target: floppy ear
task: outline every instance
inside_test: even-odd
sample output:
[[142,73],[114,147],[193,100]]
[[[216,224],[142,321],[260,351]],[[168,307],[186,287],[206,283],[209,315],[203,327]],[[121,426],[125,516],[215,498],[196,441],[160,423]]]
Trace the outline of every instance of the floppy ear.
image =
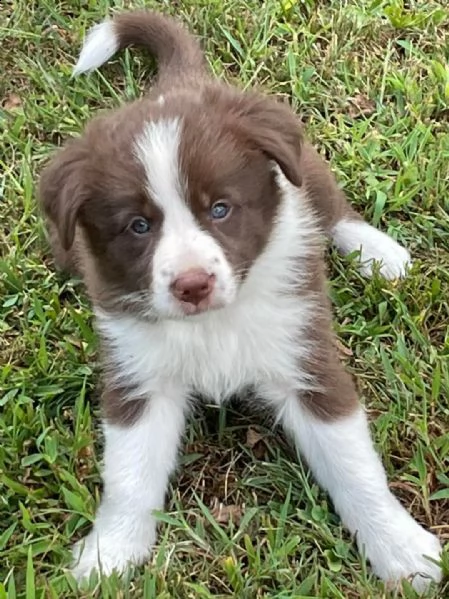
[[86,198],[85,191],[85,186],[82,173],[82,166],[84,162],[84,154],[75,142],[70,143],[56,155],[42,173],[39,185],[39,201],[46,217],[50,220],[57,230],[60,242],[64,250],[69,250],[73,244],[74,240],[76,225],[79,209]]
[[278,164],[285,177],[294,185],[298,187],[302,184],[302,178],[300,166],[300,159],[303,139],[302,130],[299,120],[289,106],[277,102],[273,99],[259,96],[248,97],[248,104],[242,116],[243,127],[250,140],[271,159]]

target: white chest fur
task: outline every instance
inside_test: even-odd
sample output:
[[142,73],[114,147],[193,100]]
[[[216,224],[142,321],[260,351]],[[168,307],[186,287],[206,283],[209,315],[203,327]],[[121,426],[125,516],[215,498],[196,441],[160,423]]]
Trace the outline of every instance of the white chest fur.
[[206,318],[183,321],[168,321],[157,324],[144,323],[132,317],[99,319],[99,327],[108,338],[113,350],[113,361],[120,379],[138,385],[140,391],[150,394],[158,391],[168,383],[175,383],[187,389],[197,391],[219,401],[248,385],[256,385],[264,381],[284,381],[296,386],[301,385],[300,358],[309,349],[306,340],[302,338],[301,332],[307,323],[314,305],[311,299],[300,300],[295,297],[276,297],[271,303],[268,298],[252,302],[248,299],[231,308],[208,314]]

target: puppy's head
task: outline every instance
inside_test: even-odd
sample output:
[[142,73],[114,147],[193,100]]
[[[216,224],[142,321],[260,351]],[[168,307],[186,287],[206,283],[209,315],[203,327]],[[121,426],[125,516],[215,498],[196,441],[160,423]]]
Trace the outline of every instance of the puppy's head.
[[54,159],[43,173],[40,186],[40,198],[46,215],[56,225],[63,248],[70,249],[74,241],[83,243],[83,271],[89,274],[87,283],[94,301],[106,308],[120,307],[150,318],[180,318],[227,306],[233,302],[248,272],[269,239],[281,198],[277,177],[277,169],[295,186],[301,185],[300,164],[301,133],[298,122],[288,108],[260,96],[239,94],[225,88],[212,87],[197,94],[181,94],[152,101],[146,99],[91,122],[82,137],[69,143]]

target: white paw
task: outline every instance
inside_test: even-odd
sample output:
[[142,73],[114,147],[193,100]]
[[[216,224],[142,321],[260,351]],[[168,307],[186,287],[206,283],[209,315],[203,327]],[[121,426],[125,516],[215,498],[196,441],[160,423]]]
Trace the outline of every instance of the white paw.
[[115,535],[99,534],[94,528],[85,538],[74,545],[72,553],[73,557],[72,575],[79,582],[89,578],[93,571],[108,576],[114,572],[121,575],[131,566],[141,565],[149,556],[151,552],[151,544],[147,542],[142,542],[131,535],[123,537]]
[[364,276],[371,277],[373,274],[375,262],[379,263],[379,272],[385,278],[391,280],[405,276],[407,270],[411,264],[411,257],[407,250],[388,235],[376,229],[364,221],[348,221],[342,220],[334,228],[332,234],[333,241],[340,251],[345,255],[355,251],[360,251],[360,271]]
[[366,554],[375,573],[389,585],[397,586],[402,579],[408,579],[416,591],[421,593],[426,591],[432,582],[439,583],[442,577],[441,567],[426,557],[440,561],[442,547],[437,537],[424,529],[407,513],[399,513],[391,531],[387,534],[379,533],[373,538],[371,547],[365,547]]
[[360,263],[360,271],[364,276],[371,277],[373,276],[375,262],[379,263],[379,273],[386,279],[391,280],[405,277],[408,268],[411,266],[411,257],[408,251],[394,240],[387,235],[379,231],[375,230],[377,234],[381,235],[383,239],[379,239],[377,247],[367,243],[361,245]]

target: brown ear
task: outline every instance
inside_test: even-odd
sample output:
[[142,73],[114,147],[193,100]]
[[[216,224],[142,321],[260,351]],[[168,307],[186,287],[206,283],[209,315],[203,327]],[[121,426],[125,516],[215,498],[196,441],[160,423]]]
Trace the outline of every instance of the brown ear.
[[243,126],[251,141],[271,159],[278,164],[286,178],[294,185],[298,187],[302,185],[302,178],[300,166],[300,159],[303,139],[301,125],[291,108],[270,98],[257,96],[249,99],[247,107],[242,118]]
[[86,198],[85,191],[85,186],[82,174],[82,165],[84,161],[84,153],[77,147],[76,142],[72,142],[59,152],[41,174],[39,186],[39,200],[45,215],[55,225],[63,250],[69,250],[73,244],[74,240],[76,225],[79,209]]

